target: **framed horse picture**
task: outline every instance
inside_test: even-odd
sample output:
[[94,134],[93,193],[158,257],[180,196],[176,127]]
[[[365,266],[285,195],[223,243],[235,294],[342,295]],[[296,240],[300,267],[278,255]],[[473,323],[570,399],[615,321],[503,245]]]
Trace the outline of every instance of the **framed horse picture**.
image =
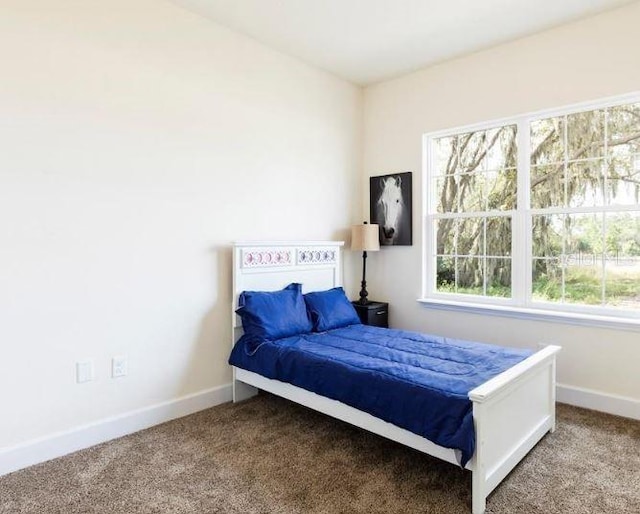
[[392,174],[381,176],[370,177],[370,216],[371,222],[379,225],[380,246],[412,245],[412,172],[403,172],[405,173]]

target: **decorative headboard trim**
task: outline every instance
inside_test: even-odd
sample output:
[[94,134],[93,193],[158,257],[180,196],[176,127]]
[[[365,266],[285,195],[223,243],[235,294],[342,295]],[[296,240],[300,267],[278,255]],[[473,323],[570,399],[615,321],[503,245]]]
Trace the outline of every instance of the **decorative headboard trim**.
[[297,248],[297,263],[306,265],[313,264],[332,264],[337,262],[337,258],[338,250],[333,248],[305,249]]
[[339,253],[342,242],[291,243],[287,246],[280,243],[235,243],[235,247],[240,249],[240,267],[246,269],[285,267],[300,265],[306,266],[321,265],[334,265],[339,263]]
[[293,251],[290,249],[242,249],[242,268],[249,268],[268,267],[277,266],[290,266],[293,262]]

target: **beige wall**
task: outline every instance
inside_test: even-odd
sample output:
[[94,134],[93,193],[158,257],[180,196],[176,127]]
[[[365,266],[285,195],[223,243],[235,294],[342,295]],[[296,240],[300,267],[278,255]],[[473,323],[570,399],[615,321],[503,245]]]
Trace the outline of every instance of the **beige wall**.
[[[558,378],[563,384],[631,398],[640,401],[640,333],[634,332],[434,310],[415,302],[421,294],[421,204],[422,168],[421,137],[426,132],[453,127],[640,90],[640,67],[638,63],[640,2],[629,6],[442,64],[365,89],[364,187],[366,196],[369,176],[410,170],[414,172],[414,245],[410,247],[387,248],[370,258],[368,264],[370,297],[388,300],[391,304],[391,322],[396,326],[458,337],[519,346],[534,346],[538,341],[560,344],[564,349],[559,359]],[[369,212],[366,204],[363,214]]]
[[[162,0],[1,0],[0,9],[0,443],[1,448],[229,382],[231,303],[230,241],[258,239],[333,239],[346,237],[349,226],[360,217],[362,89],[271,50]],[[75,385],[74,363],[82,359],[95,359],[96,381]],[[111,355],[128,354],[129,377],[109,379]]]

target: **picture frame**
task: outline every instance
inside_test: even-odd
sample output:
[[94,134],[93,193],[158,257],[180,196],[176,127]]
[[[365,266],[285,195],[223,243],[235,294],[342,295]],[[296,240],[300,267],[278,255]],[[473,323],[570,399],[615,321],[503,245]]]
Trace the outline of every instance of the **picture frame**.
[[412,172],[397,173],[370,177],[370,222],[379,225],[379,237],[381,246],[412,246]]

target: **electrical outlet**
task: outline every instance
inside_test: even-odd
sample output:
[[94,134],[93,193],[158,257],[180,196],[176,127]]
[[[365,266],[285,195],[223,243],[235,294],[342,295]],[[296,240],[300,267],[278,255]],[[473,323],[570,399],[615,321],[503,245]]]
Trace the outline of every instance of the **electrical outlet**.
[[94,380],[94,375],[93,360],[82,361],[76,362],[76,382],[79,384],[88,382]]
[[126,376],[128,371],[128,364],[126,356],[114,356],[112,359],[112,378],[116,378]]

